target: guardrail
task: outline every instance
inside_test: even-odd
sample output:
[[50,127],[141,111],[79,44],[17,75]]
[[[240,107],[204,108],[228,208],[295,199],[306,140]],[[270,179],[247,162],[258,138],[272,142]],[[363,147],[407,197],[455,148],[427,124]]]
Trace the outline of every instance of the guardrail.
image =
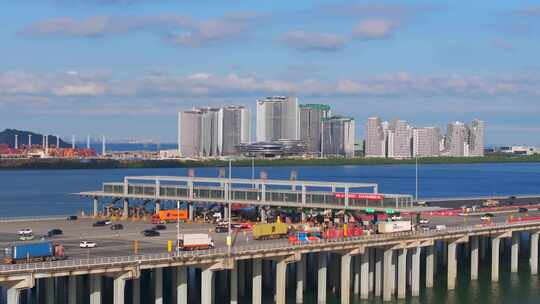
[[[278,248],[281,251],[292,251],[302,249],[308,247],[324,247],[325,245],[340,244],[345,245],[353,243],[359,243],[359,245],[376,241],[400,242],[408,239],[421,238],[443,237],[458,234],[496,230],[501,228],[506,229],[534,226],[540,225],[540,220],[537,221],[524,223],[500,223],[483,226],[450,227],[444,230],[438,231],[412,231],[387,234],[374,234],[356,237],[337,239],[330,239],[311,242],[307,244],[291,244],[283,242],[241,246],[232,248],[231,253],[231,257],[264,251],[273,251]],[[33,272],[57,270],[63,268],[84,267],[88,268],[95,267],[122,265],[133,263],[155,262],[184,259],[192,259],[198,257],[212,258],[221,257],[227,257],[227,247],[214,249],[174,253],[164,253],[110,257],[99,257],[88,259],[79,259],[47,262],[7,265],[0,265],[0,275],[19,272],[29,271]]]
[[10,222],[29,221],[37,221],[58,220],[64,220],[69,216],[74,214],[67,214],[65,215],[51,215],[35,216],[5,217],[0,217],[0,222]]

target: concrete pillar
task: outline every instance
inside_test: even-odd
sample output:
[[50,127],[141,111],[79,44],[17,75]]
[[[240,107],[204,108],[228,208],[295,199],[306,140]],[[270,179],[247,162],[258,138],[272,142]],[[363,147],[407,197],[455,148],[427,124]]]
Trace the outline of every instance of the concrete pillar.
[[514,273],[518,272],[518,265],[519,251],[520,237],[520,233],[518,232],[514,232],[512,233],[511,246],[511,272]]
[[426,288],[432,288],[434,285],[434,272],[436,264],[435,263],[435,246],[429,246],[427,247],[426,248]]
[[90,304],[101,304],[102,292],[102,279],[101,275],[91,275],[89,276],[90,284]]
[[[252,282],[252,303],[255,304],[261,304],[262,302],[262,260],[260,259],[253,259],[252,264],[252,271],[253,275]],[[240,286],[240,289],[243,289],[243,286]],[[240,272],[239,275],[241,275]]]
[[194,214],[193,203],[188,203],[188,216],[190,221],[193,221],[194,219]]
[[155,295],[155,304],[163,304],[163,268],[156,268],[152,271],[154,271],[154,283],[155,289],[154,287]]
[[398,277],[397,282],[398,286],[397,291],[397,295],[398,299],[405,299],[406,295],[406,285],[407,253],[407,249],[402,249],[399,251],[398,262]]
[[376,249],[374,248],[370,248],[368,249],[369,253],[369,257],[368,255],[369,263],[369,268],[368,283],[369,291],[370,293],[374,293],[375,285],[375,259]]
[[180,304],[188,304],[188,271],[187,267],[177,267],[176,270],[176,295],[177,303]]
[[140,286],[141,288],[140,278],[135,278],[131,280],[132,284],[132,304],[140,304],[141,302],[141,291]]
[[471,271],[470,269],[471,280],[476,280],[478,279],[479,253],[479,240],[477,236],[473,236],[471,237],[470,238],[470,250],[471,250],[470,255]]
[[382,278],[383,282],[383,301],[390,301],[392,298],[392,281],[390,278],[392,274],[391,271],[393,250],[391,249],[386,249],[388,250],[384,250],[383,257],[383,263],[384,277]]
[[346,253],[341,256],[341,304],[349,304],[350,302],[350,289],[351,267],[351,255],[348,253]]
[[420,292],[420,263],[421,247],[417,247],[412,249],[412,277],[411,286],[412,296],[419,296]]
[[438,256],[438,250],[437,243],[440,243],[437,241],[435,241],[433,248],[433,274],[436,275],[437,275],[438,269],[439,264],[438,264],[440,259]]
[[327,253],[325,252],[319,252],[318,263],[318,280],[317,291],[318,289],[317,298],[317,302],[318,304],[322,304],[326,303],[327,271]]
[[[233,304],[238,304],[238,269],[239,268],[235,267],[234,268],[230,270],[230,287],[229,285],[230,291],[230,303]],[[183,304],[187,304],[187,301],[186,303]]]
[[53,277],[51,278],[45,278],[46,298],[46,304],[54,304],[55,302],[55,292],[57,288],[56,289],[55,279],[57,279]]
[[492,250],[491,255],[492,259],[491,272],[491,281],[494,282],[498,282],[499,278],[499,253],[500,247],[499,249],[500,243],[500,238],[496,237],[493,237],[491,243],[492,241]]
[[383,277],[382,272],[382,257],[381,250],[379,249],[375,249],[375,270],[374,268],[375,274],[375,279],[374,283],[375,287],[375,296],[381,296],[382,294],[382,281]]
[[125,286],[126,282],[124,278],[122,277],[115,277],[113,283],[113,303],[116,304],[124,304],[125,302]]
[[398,261],[397,263],[398,257],[397,251],[392,254],[391,272],[390,277],[391,283],[392,295],[396,295],[397,281],[396,277],[397,273],[397,267]]
[[452,242],[449,242],[447,248],[447,286],[448,290],[454,290],[455,288],[456,279],[457,275],[457,269],[456,248],[456,243]]
[[361,256],[359,255],[354,257],[354,264],[353,289],[353,293],[355,297],[355,299],[358,295],[360,290],[360,284],[361,260]]
[[159,200],[158,199],[155,203],[155,212],[156,214],[159,213],[160,209],[161,211],[160,205],[161,205]]
[[532,275],[536,275],[538,272],[538,248],[539,236],[539,232],[532,232],[530,236],[530,258],[529,260],[531,272]]
[[486,247],[486,243],[487,241],[485,237],[479,236],[480,250],[480,257],[483,261],[485,259],[486,251],[487,251]]
[[123,210],[122,217],[123,219],[127,219],[129,214],[129,203],[128,199],[124,199],[123,202]]
[[93,200],[93,216],[95,219],[98,215],[98,200],[99,199],[95,198]]
[[214,290],[212,282],[213,280],[213,272],[209,269],[202,269],[201,274],[201,304],[213,304],[213,296]]
[[7,289],[7,304],[19,304],[20,295],[21,289],[19,289],[15,287],[11,287]]
[[369,297],[369,276],[370,272],[369,270],[370,258],[369,249],[366,249],[364,253],[360,256],[360,265],[361,263],[360,270],[361,275],[360,284],[361,284],[360,289],[360,298],[363,299],[368,299]]
[[306,256],[302,255],[300,261],[296,263],[296,284],[296,303],[299,304],[303,303],[303,294],[306,282],[305,283],[306,262]]
[[227,210],[229,209],[227,205],[225,205],[223,209],[223,218],[224,220],[228,220],[229,211]]
[[[241,297],[245,295],[245,285],[246,287],[245,280],[245,263],[243,260],[239,260],[238,262],[237,260],[238,274],[238,278],[239,294]],[[263,262],[261,261],[260,261],[261,263]]]
[[76,304],[78,303],[77,292],[78,288],[77,284],[77,280],[80,278],[77,276],[72,275],[68,277],[68,304]]
[[286,261],[282,260],[277,262],[276,265],[276,304],[286,304],[286,291],[287,265]]

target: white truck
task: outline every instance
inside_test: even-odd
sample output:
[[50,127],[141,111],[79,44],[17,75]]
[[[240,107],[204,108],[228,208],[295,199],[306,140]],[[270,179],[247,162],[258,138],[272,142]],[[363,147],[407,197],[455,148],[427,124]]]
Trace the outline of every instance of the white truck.
[[177,245],[180,250],[186,251],[204,249],[210,249],[214,247],[214,242],[211,237],[207,234],[183,234],[178,240]]
[[390,233],[399,232],[410,231],[412,230],[412,226],[410,221],[385,221],[383,222],[378,222],[377,225],[377,229],[378,233]]

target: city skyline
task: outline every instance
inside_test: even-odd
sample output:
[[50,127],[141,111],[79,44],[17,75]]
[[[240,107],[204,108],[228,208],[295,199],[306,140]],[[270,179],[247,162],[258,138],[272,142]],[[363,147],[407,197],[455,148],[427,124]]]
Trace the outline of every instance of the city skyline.
[[[540,113],[539,98],[540,69],[536,63],[537,46],[533,43],[540,29],[538,4],[482,1],[465,4],[447,1],[402,2],[346,1],[330,4],[324,1],[307,1],[260,3],[245,1],[209,6],[205,3],[186,1],[110,1],[87,0],[67,1],[47,0],[33,3],[15,2],[5,6],[0,14],[6,25],[0,29],[3,42],[0,76],[0,127],[32,130],[69,137],[74,133],[80,138],[87,134],[104,135],[112,139],[151,139],[162,142],[175,142],[176,112],[196,106],[218,107],[227,104],[243,105],[256,112],[253,101],[262,96],[297,96],[302,103],[329,104],[336,113],[343,113],[361,122],[374,115],[398,117],[418,125],[430,126],[453,120],[469,121],[478,116],[490,124],[484,140],[489,145],[540,145],[538,117]],[[357,122],[355,134],[364,134],[364,124]],[[460,16],[459,25],[452,16]]]

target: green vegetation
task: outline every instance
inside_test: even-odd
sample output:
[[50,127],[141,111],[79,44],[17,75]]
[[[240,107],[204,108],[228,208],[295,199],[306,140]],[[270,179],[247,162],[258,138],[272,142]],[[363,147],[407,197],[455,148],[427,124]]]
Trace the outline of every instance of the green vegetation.
[[[103,169],[126,168],[179,168],[202,167],[219,167],[226,166],[229,162],[218,160],[185,161],[175,160],[118,160],[96,159],[90,160],[68,159],[2,159],[0,162],[0,170],[13,169]],[[367,159],[363,158],[348,159],[340,158],[332,158],[330,159],[260,159],[256,160],[256,166],[323,166],[358,165],[388,165],[411,164],[415,163],[415,159],[403,160],[383,159],[371,158]],[[455,158],[451,157],[425,158],[419,159],[419,163],[424,164],[455,164],[490,163],[538,162],[540,162],[540,155],[525,156],[495,155],[496,154],[483,157],[471,157]],[[251,166],[251,159],[246,159],[233,161],[233,166]]]

